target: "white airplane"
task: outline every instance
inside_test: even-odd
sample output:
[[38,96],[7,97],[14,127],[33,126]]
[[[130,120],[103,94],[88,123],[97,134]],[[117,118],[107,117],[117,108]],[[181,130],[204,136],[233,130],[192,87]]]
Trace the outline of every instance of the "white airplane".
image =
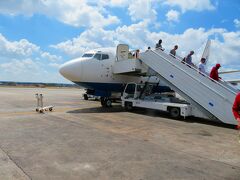
[[[155,81],[156,82],[160,80],[156,77],[151,77],[150,79],[136,76],[119,75],[113,74],[113,66],[116,59],[116,51],[112,48],[102,48],[100,49],[92,50],[85,53],[79,58],[74,59],[62,65],[59,70],[60,74],[69,80],[80,86],[85,88],[88,95],[101,96],[101,102],[102,106],[110,107],[113,99],[119,98],[124,89],[125,85],[130,82],[135,82],[137,83],[144,82],[147,80],[151,82]],[[164,92],[172,90],[164,84],[163,86],[159,86],[159,91]]]

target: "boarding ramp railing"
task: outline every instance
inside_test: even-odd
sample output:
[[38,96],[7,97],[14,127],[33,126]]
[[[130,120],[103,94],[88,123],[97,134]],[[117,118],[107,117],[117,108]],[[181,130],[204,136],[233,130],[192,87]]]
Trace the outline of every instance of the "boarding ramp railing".
[[237,92],[237,90],[227,85],[221,81],[219,82],[212,79],[206,75],[200,72],[195,68],[185,63],[179,58],[174,57],[168,54],[161,50],[157,50],[149,51],[140,54],[140,60],[156,72],[161,79],[168,83],[168,85],[190,103],[196,107],[209,118],[212,119],[215,117],[221,121],[228,124],[237,124],[233,116],[232,111],[232,105]]
[[197,68],[193,66],[188,64],[185,62],[183,62],[183,59],[185,59],[177,55],[175,56],[171,54],[168,55],[173,56],[171,57],[175,58],[185,64],[191,68],[195,69],[197,71],[204,76],[212,80],[213,81],[216,81],[214,82],[219,83],[235,92],[237,92],[237,89],[231,85],[231,84],[226,81],[222,80],[224,79],[219,78],[219,81],[217,81],[213,79],[210,78],[209,75],[210,74],[200,72]]
[[[240,90],[237,89],[229,83],[228,82],[223,80],[224,79],[219,78],[219,81],[217,81],[209,77],[209,74],[200,72],[197,68],[196,66],[193,66],[183,61],[184,57],[183,59],[181,56],[169,54],[169,56],[170,56],[175,59],[179,61],[187,66],[192,69],[196,71],[207,78],[223,87],[228,89],[234,92],[235,93],[236,93]],[[164,56],[168,55],[168,54],[163,52],[161,48],[160,50],[159,48],[157,49],[153,52],[160,53],[162,52]]]

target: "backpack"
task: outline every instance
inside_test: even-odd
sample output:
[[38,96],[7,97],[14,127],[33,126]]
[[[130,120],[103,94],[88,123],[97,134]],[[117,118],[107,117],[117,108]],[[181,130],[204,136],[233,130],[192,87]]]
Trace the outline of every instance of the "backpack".
[[182,62],[186,62],[186,58],[185,56],[182,60]]

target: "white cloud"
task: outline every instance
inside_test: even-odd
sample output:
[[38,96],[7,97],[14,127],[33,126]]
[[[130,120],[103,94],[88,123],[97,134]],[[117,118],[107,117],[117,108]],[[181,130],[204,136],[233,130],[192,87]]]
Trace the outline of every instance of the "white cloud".
[[144,21],[136,24],[133,24],[129,26],[123,25],[125,26],[119,27],[114,31],[112,31],[101,29],[89,29],[84,32],[79,36],[70,40],[63,42],[60,43],[56,45],[52,45],[53,48],[58,49],[69,55],[73,57],[79,56],[80,55],[87,50],[91,49],[95,49],[101,47],[115,47],[120,43],[125,43],[129,44],[132,48],[138,48],[145,44],[149,42],[150,44],[149,38],[146,36],[150,33],[147,29],[148,23],[148,21]]
[[31,16],[35,13],[43,14],[47,16],[55,18],[63,23],[78,27],[102,27],[107,26],[111,24],[116,24],[121,21],[115,16],[109,15],[105,16],[101,13],[101,9],[97,6],[92,6],[88,5],[88,0],[57,0],[53,1],[39,0],[11,0],[9,1],[0,1],[0,13],[4,14],[15,15],[23,14],[27,16]]
[[[0,64],[0,80],[8,81],[29,82],[50,82],[54,83],[59,82],[69,82],[70,81],[66,81],[58,72],[59,65],[56,63],[45,64],[41,62],[37,61],[33,59],[28,58],[26,59],[12,59],[5,63]],[[49,68],[50,67],[54,68],[54,71],[50,71]]]
[[114,35],[113,31],[106,31],[100,28],[99,29],[93,28],[85,31],[79,36],[70,40],[68,40],[64,42],[62,42],[56,45],[52,45],[53,48],[62,50],[65,53],[74,57],[77,56],[81,55],[84,52],[90,49],[95,49],[104,46],[106,47],[115,45],[114,40]]
[[[120,22],[120,20],[115,16],[107,15],[109,16],[105,17],[100,13],[98,8],[97,7],[89,6],[84,0],[78,1],[80,0],[70,0],[72,1],[66,0],[64,0],[60,3],[57,1],[53,3],[48,5],[49,10],[53,10],[55,7],[55,12],[52,16],[65,23],[71,25],[79,27],[81,26],[92,27],[101,27],[106,26],[112,24],[116,24]],[[47,14],[50,12],[46,12]]]
[[[28,82],[67,82],[55,71],[52,72],[47,70],[48,65],[43,64],[39,62],[37,62],[31,59],[20,59],[22,60],[17,59],[13,59],[6,63],[0,64],[0,74],[1,80],[9,81]],[[56,64],[55,67],[53,68],[56,68]]]
[[164,3],[172,7],[177,6],[181,8],[182,12],[184,12],[190,10],[198,11],[209,10],[214,10],[215,8],[215,7],[211,2],[210,0],[165,0],[165,2]]
[[[57,62],[61,61],[62,57],[45,52],[40,49],[40,47],[32,43],[25,39],[22,39],[18,41],[10,41],[1,34],[0,35],[0,80],[24,81],[38,81],[45,82],[49,81],[53,82],[58,80],[65,81],[58,74],[56,71],[57,66]],[[54,72],[52,69],[50,68],[54,68]]]
[[18,41],[11,41],[7,40],[0,32],[0,50],[1,48],[0,54],[0,58],[2,59],[6,58],[5,59],[11,58],[9,59],[16,59],[31,58],[35,56],[36,56],[41,59],[44,59],[50,61],[58,61],[62,60],[62,57],[61,56],[53,55],[48,52],[45,52],[40,49],[40,47],[32,43],[25,39],[22,39]]
[[142,20],[146,20],[155,21],[157,17],[157,13],[155,9],[157,3],[160,3],[160,0],[156,1],[152,0],[96,0],[57,0],[53,1],[47,0],[12,0],[8,1],[0,1],[0,13],[15,16],[21,14],[28,16],[32,16],[34,14],[42,14],[56,19],[59,21],[72,26],[81,27],[103,27],[114,24],[120,24],[120,19],[116,16],[112,15],[107,9],[107,7],[114,7],[127,8],[129,15],[133,21]]
[[157,18],[157,13],[156,9],[161,1],[163,0],[92,0],[94,3],[101,7],[108,7],[112,8],[113,7],[126,8],[128,9],[128,13],[131,19],[131,20],[136,21],[141,20],[139,21],[145,20],[149,20],[153,23],[157,23],[155,21]]
[[136,24],[133,24],[129,26],[126,26],[118,27],[115,31],[116,42],[126,43],[130,45],[131,48],[139,48],[144,46],[144,45],[149,43],[149,39],[148,37],[149,31],[147,30],[148,28],[148,21],[143,21]]
[[230,32],[224,31],[226,32],[222,33],[223,42],[217,39],[214,40],[212,44],[215,53],[213,55],[213,61],[214,63],[219,62],[224,64],[225,65],[230,65],[233,67],[240,69],[239,57],[240,55],[240,31],[236,32]]
[[41,0],[35,0],[37,1],[31,0],[10,0],[6,1],[0,1],[0,12],[3,14],[8,14],[12,16],[18,15],[19,14],[23,14],[27,16],[31,16],[33,13],[38,12],[38,8],[43,6],[42,5]]
[[61,65],[62,64],[54,63],[49,63],[49,66],[59,69],[59,68]]
[[131,3],[130,3],[128,8],[129,14],[130,15],[132,20],[136,21],[137,20],[150,19],[148,20],[154,21],[156,18],[157,12],[153,9],[152,4],[152,0],[136,0]]
[[1,80],[12,81],[20,81],[24,82],[29,81],[35,82],[40,81],[40,82],[44,81],[43,76],[43,75],[47,73],[47,71],[43,69],[42,64],[39,62],[37,62],[29,58],[25,59],[9,59],[8,62],[0,64],[0,72]]
[[240,28],[240,20],[238,19],[234,19],[234,21],[235,27]]
[[22,75],[26,74],[30,75],[27,73],[35,74],[37,71],[39,66],[31,59],[24,59],[22,60],[14,59],[9,62],[1,64],[0,65],[0,69],[1,67],[3,71],[16,75]]
[[42,52],[41,55],[41,57],[50,61],[54,62],[62,60],[62,57],[61,56],[53,55],[48,52]]
[[14,41],[12,42],[8,41],[0,32],[0,47],[1,51],[0,52],[0,56],[13,57],[17,56],[20,57],[28,57],[39,51],[40,48],[34,44],[31,43],[25,39],[21,39],[20,41]]
[[173,21],[178,22],[179,21],[179,17],[180,13],[179,12],[174,10],[171,10],[167,12],[166,16],[168,21]]
[[[119,7],[124,7],[128,6],[131,2],[130,0],[96,0],[95,4],[96,3],[102,6]],[[93,1],[94,3],[94,0]]]

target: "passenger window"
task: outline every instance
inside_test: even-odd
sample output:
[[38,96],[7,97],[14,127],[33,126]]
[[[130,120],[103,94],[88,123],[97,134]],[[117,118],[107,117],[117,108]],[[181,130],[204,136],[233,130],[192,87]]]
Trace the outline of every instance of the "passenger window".
[[102,60],[109,59],[109,55],[107,54],[102,54]]
[[94,55],[94,58],[98,60],[101,60],[101,54],[98,54],[98,53]]

